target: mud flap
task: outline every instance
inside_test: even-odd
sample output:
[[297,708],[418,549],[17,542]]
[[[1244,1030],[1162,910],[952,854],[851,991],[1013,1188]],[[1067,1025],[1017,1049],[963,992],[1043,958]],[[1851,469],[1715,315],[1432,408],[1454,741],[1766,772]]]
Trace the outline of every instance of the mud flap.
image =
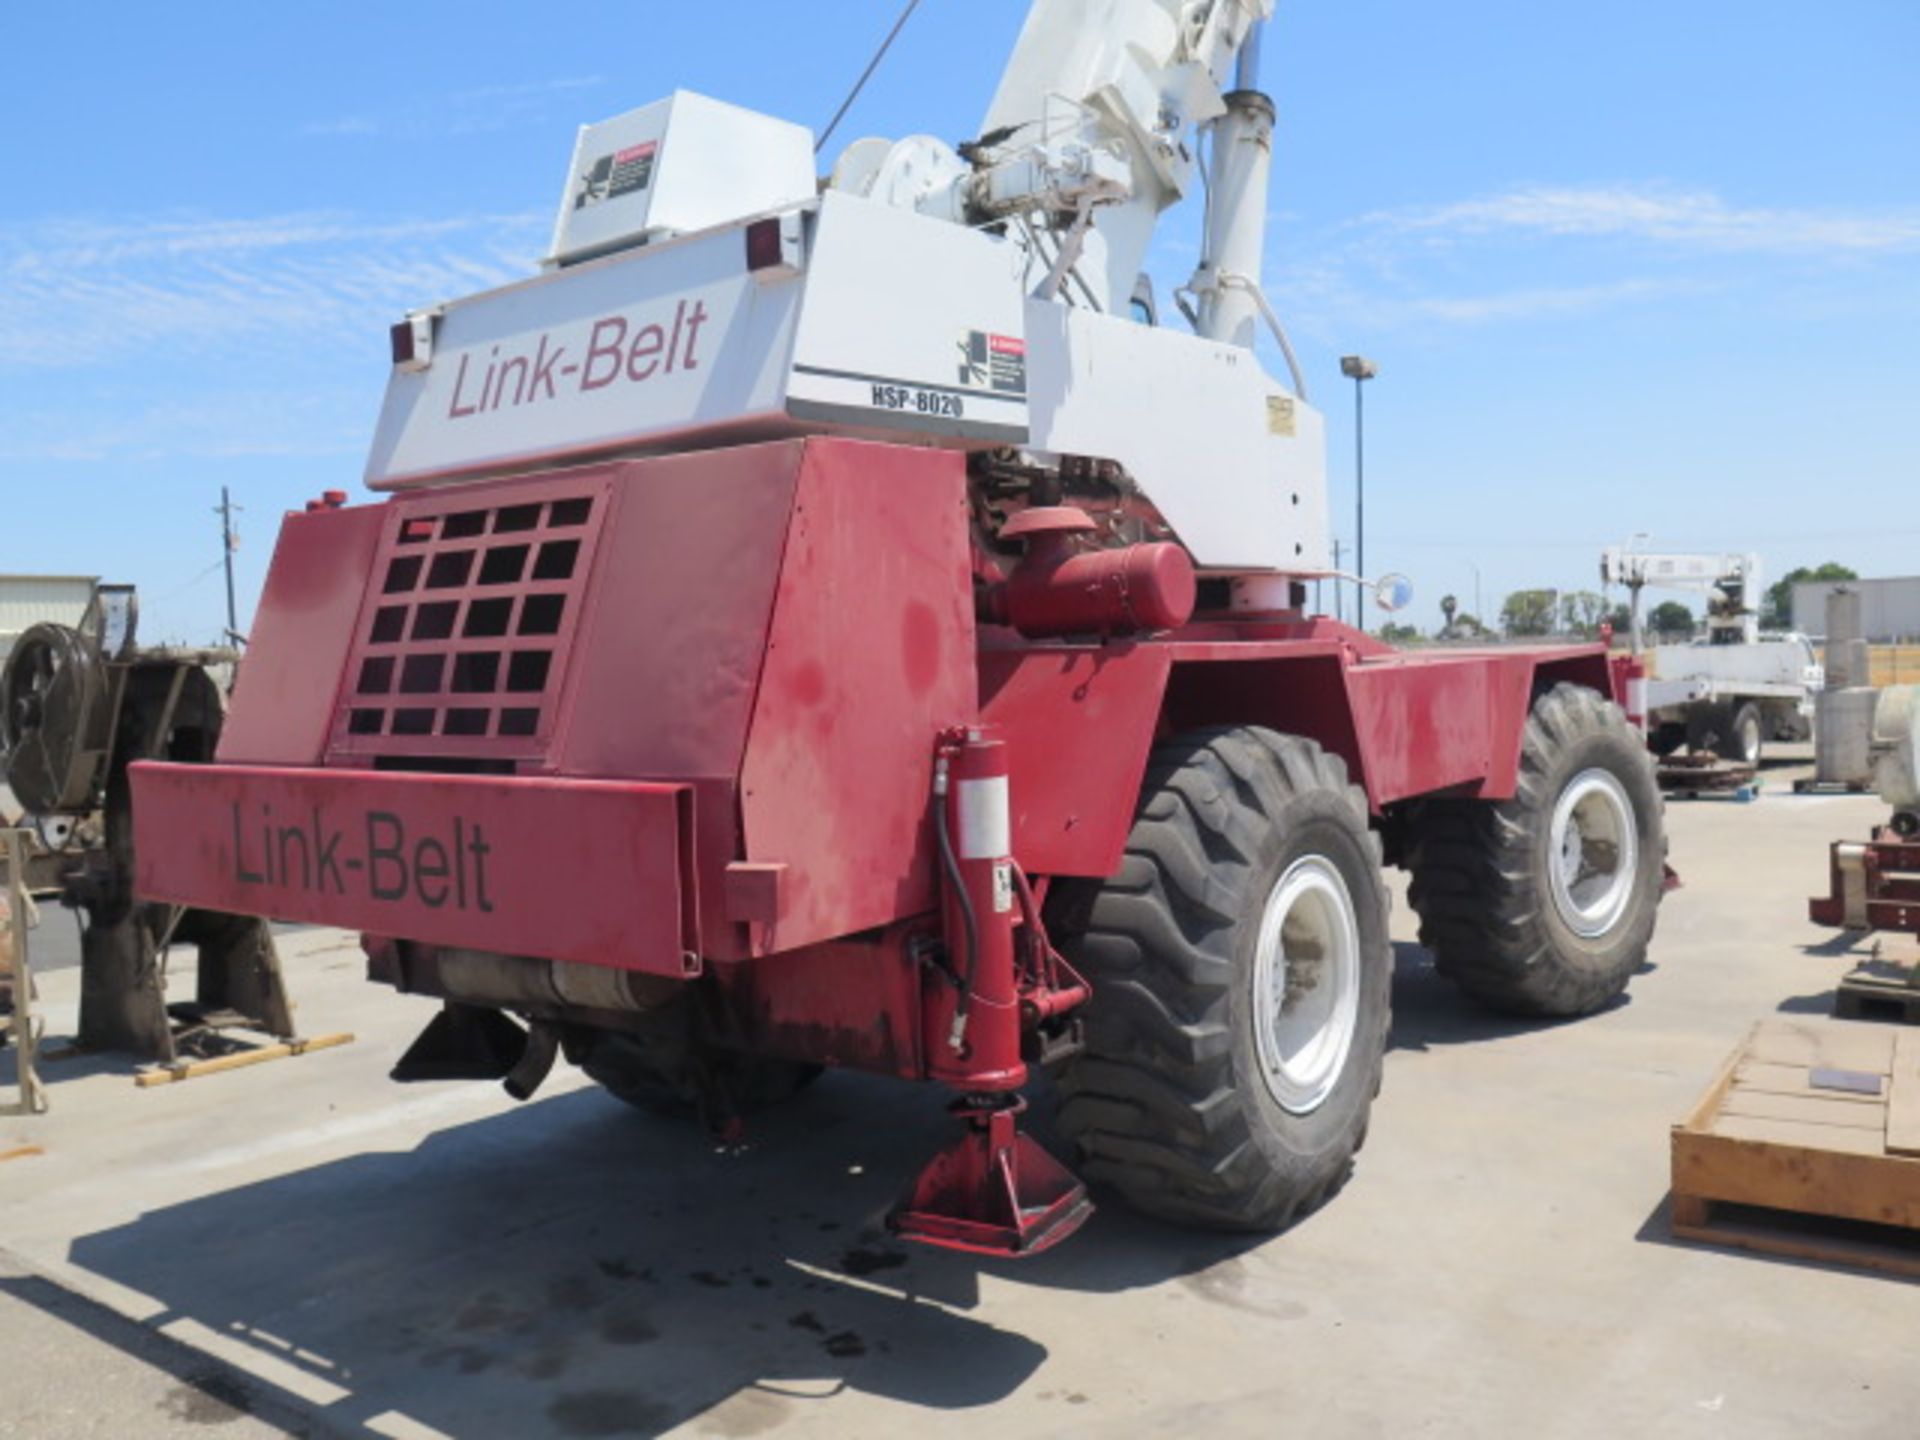
[[390,1079],[401,1083],[456,1080],[503,1080],[513,1072],[527,1050],[528,1032],[504,1013],[494,1009],[448,1002],[416,1039],[390,1073]]

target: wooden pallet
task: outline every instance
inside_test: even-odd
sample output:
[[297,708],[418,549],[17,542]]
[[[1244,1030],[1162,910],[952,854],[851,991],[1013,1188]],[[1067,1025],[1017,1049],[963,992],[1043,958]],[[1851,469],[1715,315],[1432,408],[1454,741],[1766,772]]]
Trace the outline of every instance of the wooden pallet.
[[1876,959],[1865,962],[1843,977],[1836,990],[1834,1012],[1838,1018],[1912,1025],[1920,1024],[1920,972],[1911,964]]
[[1656,766],[1656,779],[1661,789],[1673,798],[1725,797],[1743,803],[1759,798],[1760,784],[1756,767],[1722,760],[1708,753],[1691,754],[1663,757]]
[[1759,1022],[1726,1063],[1694,1111],[1672,1130],[1672,1231],[1678,1237],[1836,1264],[1861,1265],[1920,1277],[1920,1031],[1898,1026],[1780,1017]]

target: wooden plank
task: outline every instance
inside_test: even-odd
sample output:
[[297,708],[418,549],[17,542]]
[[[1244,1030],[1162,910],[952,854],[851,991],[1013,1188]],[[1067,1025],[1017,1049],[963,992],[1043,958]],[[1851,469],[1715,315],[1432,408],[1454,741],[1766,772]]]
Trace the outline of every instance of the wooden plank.
[[1920,1034],[1907,1029],[1897,1036],[1888,1107],[1885,1148],[1892,1155],[1911,1156],[1920,1155]]
[[29,1144],[5,1150],[0,1151],[0,1163],[39,1156],[45,1153],[41,1146]]
[[1831,1226],[1786,1212],[1736,1208],[1730,1213],[1724,1206],[1675,1195],[1670,1230],[1676,1238],[1817,1263],[1849,1266],[1920,1279],[1920,1239],[1903,1230],[1862,1226],[1860,1230],[1837,1234]]
[[263,1046],[205,1060],[186,1062],[143,1072],[135,1077],[136,1086],[150,1088],[309,1053],[351,1043],[355,1037],[351,1034],[341,1033]]
[[[1920,1228],[1920,1161],[1875,1154],[1846,1153],[1830,1148],[1676,1131],[1672,1143],[1673,1188],[1675,1192],[1711,1199]],[[1856,1133],[1825,1126],[1820,1137]]]
[[1677,1129],[1704,1130],[1709,1126],[1712,1117],[1731,1086],[1738,1066],[1753,1032],[1749,1030],[1747,1039],[1728,1056],[1702,1098]]
[[1864,1071],[1884,1075],[1891,1073],[1895,1032],[1889,1028],[1816,1019],[1794,1020],[1767,1020],[1756,1027],[1746,1055],[1753,1062],[1786,1066]]
[[1753,1118],[1723,1114],[1714,1124],[1714,1134],[1725,1139],[1754,1142],[1787,1149],[1796,1148],[1878,1158],[1885,1155],[1885,1133],[1883,1128],[1857,1128],[1773,1118]]
[[1836,1126],[1861,1130],[1878,1137],[1887,1133],[1889,1123],[1884,1102],[1871,1102],[1865,1105],[1834,1103],[1835,1099],[1866,1097],[1830,1097],[1826,1094],[1790,1095],[1735,1089],[1727,1095],[1719,1110],[1720,1116],[1762,1120],[1786,1120],[1815,1125]]
[[1743,1059],[1736,1067],[1730,1092],[1736,1091],[1795,1096],[1818,1095],[1838,1103],[1884,1105],[1884,1098],[1841,1091],[1817,1090],[1811,1084],[1811,1071],[1810,1067],[1762,1063]]

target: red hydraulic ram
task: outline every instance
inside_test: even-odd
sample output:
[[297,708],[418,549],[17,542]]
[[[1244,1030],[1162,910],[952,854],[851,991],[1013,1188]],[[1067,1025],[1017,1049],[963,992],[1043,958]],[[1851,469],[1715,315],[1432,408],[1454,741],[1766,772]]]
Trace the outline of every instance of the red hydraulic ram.
[[1016,1126],[1024,1104],[1017,1093],[1028,1077],[1022,1054],[1022,1000],[1016,931],[1025,916],[1012,849],[1008,754],[1004,743],[975,728],[943,736],[935,762],[934,791],[943,877],[942,913],[948,963],[927,980],[936,991],[924,1007],[929,1076],[962,1091],[950,1109],[966,1124],[966,1134],[928,1163],[890,1223],[904,1237],[987,1254],[1037,1253],[1072,1235],[1092,1211],[1084,1185]]

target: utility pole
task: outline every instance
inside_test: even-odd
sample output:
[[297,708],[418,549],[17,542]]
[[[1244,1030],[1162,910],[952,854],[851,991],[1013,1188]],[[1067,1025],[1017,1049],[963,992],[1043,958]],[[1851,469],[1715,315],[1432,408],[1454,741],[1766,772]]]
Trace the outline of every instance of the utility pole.
[[1344,615],[1343,596],[1344,587],[1337,575],[1340,571],[1343,549],[1341,541],[1336,537],[1333,541],[1333,567],[1336,573],[1334,584],[1335,614],[1334,618],[1339,621]]
[[231,504],[229,488],[223,485],[221,503],[216,512],[221,518],[227,606],[227,639],[229,643],[239,640],[233,556],[237,546],[237,535],[234,528],[233,517],[237,508]]

